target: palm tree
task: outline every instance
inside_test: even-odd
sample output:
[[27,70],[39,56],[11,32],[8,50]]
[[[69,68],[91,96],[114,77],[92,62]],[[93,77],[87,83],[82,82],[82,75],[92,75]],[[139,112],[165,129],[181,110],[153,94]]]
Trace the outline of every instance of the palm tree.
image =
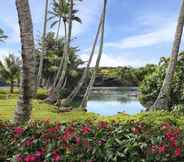
[[102,13],[100,20],[100,21],[97,32],[95,38],[92,49],[92,51],[91,51],[89,59],[85,69],[84,70],[83,74],[77,85],[67,98],[62,101],[62,105],[65,106],[69,105],[77,95],[81,89],[84,84],[88,74],[90,65],[91,65],[92,60],[95,52],[96,46],[100,32],[101,27],[102,23],[103,14]]
[[4,41],[4,39],[8,38],[6,37],[8,36],[4,35],[4,31],[0,28],[0,42]]
[[[62,86],[65,80],[65,74],[66,74],[69,61],[69,52],[71,39],[72,29],[72,18],[74,18],[74,14],[73,16],[74,10],[74,4],[73,0],[70,0],[69,6],[68,23],[68,32],[66,37],[65,35],[65,40],[63,56],[61,59],[61,60],[57,73],[54,83],[54,84],[51,90],[50,94],[46,100],[46,101],[51,102],[55,102],[57,99],[57,93],[60,89]],[[77,9],[75,12],[76,13]]]
[[45,3],[45,15],[44,22],[43,35],[42,40],[43,38],[42,43],[42,54],[40,55],[40,59],[38,73],[36,86],[38,87],[40,84],[42,76],[43,67],[44,57],[46,53],[45,38],[46,38],[47,28],[47,22],[48,8],[48,0],[46,0]]
[[29,4],[28,0],[16,0],[16,4],[18,15],[20,30],[21,41],[22,47],[21,56],[22,54],[22,74],[20,92],[19,99],[18,99],[14,117],[14,122],[19,125],[24,123],[30,119],[30,115],[32,110],[32,104],[31,104],[34,88],[34,57],[33,59],[34,47],[33,28],[32,21]]
[[86,91],[83,97],[83,99],[80,106],[81,108],[85,108],[87,103],[88,97],[90,93],[92,87],[93,87],[96,76],[96,74],[98,70],[101,58],[103,52],[104,36],[105,20],[106,14],[107,0],[104,0],[103,15],[101,30],[100,44],[99,51],[97,58],[95,67],[90,81]]
[[169,109],[170,102],[171,98],[170,99],[171,88],[172,80],[175,72],[177,60],[178,58],[178,54],[180,46],[183,31],[184,21],[184,0],[182,0],[182,3],[180,12],[178,20],[177,27],[175,35],[175,39],[173,45],[172,52],[169,64],[167,69],[165,78],[161,89],[159,95],[154,104],[152,107],[152,110],[162,109],[167,110]]
[[[56,19],[51,25],[51,27],[53,27],[57,24],[58,24],[57,35],[56,34],[56,39],[58,39],[60,30],[61,22],[61,20],[63,20],[65,35],[64,34],[65,42],[67,42],[67,22],[69,23],[71,16],[71,20],[74,21],[81,23],[82,23],[81,19],[75,15],[78,13],[78,10],[76,10],[72,8],[71,15],[70,17],[70,14],[69,16],[71,7],[70,4],[64,0],[60,0],[58,1],[54,0],[53,6],[53,10],[49,13],[52,15],[49,19],[49,20]],[[60,74],[61,76],[61,72],[64,62],[64,57],[61,57],[61,59],[58,70],[56,74],[55,81],[54,79],[53,90],[55,86],[56,88],[56,85],[59,79]]]
[[61,21],[63,21],[65,32],[65,37],[67,32],[66,26],[67,18],[69,10],[69,4],[65,1],[67,0],[54,0],[52,5],[53,7],[52,6],[52,11],[49,11],[49,12],[51,16],[49,19],[50,20],[54,20],[52,24],[51,23],[51,27],[52,29],[55,25],[59,25],[57,27],[57,29],[56,39],[58,39],[60,31],[61,23]]
[[0,61],[0,78],[4,80],[5,82],[9,82],[10,84],[10,93],[14,93],[14,83],[16,80],[18,84],[19,80],[20,74],[20,67],[21,63],[19,58],[14,56],[14,55],[11,54],[7,57],[5,57],[4,61]]
[[[61,21],[63,21],[65,37],[66,37],[67,33],[67,26],[66,24],[69,20],[69,13],[70,7],[69,3],[65,0],[54,0],[53,4],[51,5],[53,6],[51,11],[49,11],[49,12],[51,16],[49,19],[49,20],[53,20],[53,24],[52,22],[51,27],[52,29],[56,24],[57,26],[57,30],[56,39],[58,39],[60,31],[61,23]],[[73,10],[72,13],[72,21],[76,21],[77,22],[82,23],[81,19],[75,15],[78,13],[78,10]]]

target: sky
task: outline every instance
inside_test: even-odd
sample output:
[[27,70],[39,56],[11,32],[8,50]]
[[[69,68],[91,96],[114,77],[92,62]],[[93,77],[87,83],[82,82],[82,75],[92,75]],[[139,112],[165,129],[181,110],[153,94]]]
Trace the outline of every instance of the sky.
[[[105,30],[104,49],[100,65],[103,66],[131,66],[138,67],[143,66],[146,64],[155,63],[159,62],[160,57],[170,55],[175,32],[176,28],[176,24],[180,8],[181,0],[108,0],[107,14],[106,19]],[[76,6],[79,10],[78,16],[82,19],[82,24],[74,23],[72,34],[73,37],[72,46],[78,46],[80,50],[77,54],[84,60],[88,60],[89,55],[96,32],[102,8],[103,0],[83,0],[83,2],[79,2]],[[4,31],[8,38],[5,42],[0,44],[0,59],[1,59],[10,53],[14,53],[16,55],[20,55],[20,45],[18,21],[15,3],[15,0],[5,0],[0,6],[0,26]],[[35,42],[39,39],[42,34],[43,28],[44,6],[45,0],[29,0],[33,22]],[[61,27],[60,36],[63,36],[63,27]],[[92,65],[94,65],[96,56],[95,54]],[[56,29],[49,29],[49,31],[56,31]],[[50,1],[50,9],[52,0],[48,0]],[[183,50],[183,44],[180,50]]]

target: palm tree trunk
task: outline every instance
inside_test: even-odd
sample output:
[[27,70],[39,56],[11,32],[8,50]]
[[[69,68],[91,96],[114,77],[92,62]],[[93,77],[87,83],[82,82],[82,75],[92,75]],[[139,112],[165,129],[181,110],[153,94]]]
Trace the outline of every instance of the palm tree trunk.
[[99,50],[98,56],[96,62],[95,68],[90,81],[85,94],[84,95],[83,99],[80,106],[81,108],[85,108],[87,103],[88,97],[90,93],[92,87],[93,87],[96,76],[97,71],[99,67],[100,62],[103,51],[104,38],[104,34],[105,22],[106,12],[107,0],[104,0],[103,16],[101,31],[100,45]]
[[[54,78],[54,82],[52,86],[52,87],[49,88],[48,97],[44,100],[47,102],[52,103],[56,102],[57,98],[56,93],[56,89],[55,91],[56,87],[57,83],[58,83],[59,77],[61,73],[64,61],[64,54],[61,58],[58,70],[57,71],[56,76]],[[66,23],[64,23],[65,33],[65,38],[64,36],[65,40],[65,45],[67,41],[67,34]]]
[[56,38],[56,42],[59,38],[59,36],[61,25],[61,19],[63,18],[59,17],[59,21],[57,31]]
[[61,75],[59,80],[56,86],[56,91],[57,91],[61,88],[63,84],[65,79],[65,75],[67,70],[69,59],[69,52],[71,39],[72,29],[72,17],[73,7],[74,3],[73,5],[73,0],[70,0],[70,5],[69,18],[68,33],[67,42],[65,43],[64,52],[64,56],[63,67]]
[[[58,68],[56,76],[54,80],[53,88],[55,88],[57,84],[59,77],[61,73],[62,68],[63,66],[64,56],[62,56],[60,61],[59,68]],[[57,39],[55,40],[58,40],[60,26],[61,24],[61,17],[60,17],[58,29],[57,35]],[[66,23],[64,23],[65,35],[64,39],[65,37],[65,43],[67,40],[66,36],[67,38],[66,28]]]
[[182,3],[180,12],[178,20],[177,27],[175,35],[175,39],[173,45],[172,52],[169,64],[167,69],[165,78],[161,89],[158,97],[154,104],[151,108],[153,110],[157,110],[161,109],[165,110],[169,110],[170,102],[171,98],[170,97],[171,90],[171,86],[173,78],[175,72],[178,55],[181,41],[183,31],[184,21],[184,0],[182,0]]
[[13,95],[14,91],[14,81],[12,80],[10,84],[10,93],[12,93]]
[[47,24],[48,20],[47,22],[48,14],[48,0],[46,0],[45,7],[45,16],[44,21],[43,36],[43,42],[41,43],[43,43],[42,47],[43,45],[42,50],[42,54],[40,56],[40,60],[38,73],[37,80],[37,87],[39,87],[41,82],[43,67],[44,60],[44,56],[45,56],[47,51],[46,48],[45,42],[47,29]]
[[33,56],[34,50],[34,46],[33,29],[31,16],[29,4],[28,0],[16,0],[16,4],[18,15],[20,30],[21,38],[22,50],[21,54],[23,63],[22,68],[22,72],[21,85],[20,94],[15,111],[14,122],[19,125],[19,124],[23,124],[30,119],[30,115],[32,110],[32,105],[31,103],[33,94],[34,84],[34,60]]
[[62,105],[65,106],[69,105],[77,95],[81,89],[84,84],[88,74],[89,68],[91,64],[91,62],[93,58],[96,47],[97,42],[99,37],[101,26],[102,25],[103,13],[102,14],[100,18],[100,21],[97,32],[95,38],[92,49],[88,62],[81,78],[78,83],[78,84],[70,94],[67,98],[62,101]]
[[[72,28],[72,18],[73,4],[73,0],[69,0],[71,1],[69,15],[68,33],[68,35],[67,36],[66,31],[65,29],[65,39],[64,50],[63,57],[61,59],[60,65],[55,79],[54,82],[53,86],[50,88],[48,97],[44,100],[47,102],[52,103],[56,102],[57,98],[57,93],[62,86],[64,82],[65,78],[65,76],[67,68],[69,56],[69,51],[71,38]],[[60,79],[59,77],[60,74]],[[66,29],[66,26],[65,27]]]

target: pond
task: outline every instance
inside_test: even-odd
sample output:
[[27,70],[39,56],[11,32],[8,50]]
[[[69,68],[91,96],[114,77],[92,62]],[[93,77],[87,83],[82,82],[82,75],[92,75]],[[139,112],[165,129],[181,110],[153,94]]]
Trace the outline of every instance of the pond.
[[125,113],[131,115],[141,112],[145,110],[144,106],[140,103],[137,96],[138,96],[138,91],[136,87],[94,87],[92,91],[89,98],[87,105],[87,111],[97,113],[101,115],[108,116],[115,115],[119,113]]

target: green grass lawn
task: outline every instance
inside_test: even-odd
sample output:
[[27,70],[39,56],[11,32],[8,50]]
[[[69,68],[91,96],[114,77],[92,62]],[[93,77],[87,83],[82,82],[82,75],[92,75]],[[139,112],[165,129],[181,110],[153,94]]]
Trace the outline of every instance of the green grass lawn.
[[[184,117],[183,115],[167,112],[148,112],[142,113],[132,116],[131,116],[124,114],[120,114],[113,116],[106,117],[98,115],[94,113],[87,113],[82,111],[78,108],[75,108],[72,112],[60,113],[57,112],[57,107],[53,105],[48,104],[39,99],[34,99],[33,102],[33,109],[31,117],[32,120],[49,120],[52,122],[60,122],[83,121],[87,120],[96,121],[102,120],[122,122],[123,121],[132,121],[130,120],[138,121],[142,121],[154,124],[156,125],[167,121],[171,121],[176,124],[180,126],[184,127]],[[6,88],[2,89],[0,89],[0,120],[7,121],[12,120],[16,105],[18,94],[18,90],[16,89],[14,94],[9,94],[9,90]],[[46,95],[46,90],[42,89],[38,89],[38,98],[43,98],[44,95]]]
[[[31,117],[32,120],[48,120],[48,119],[53,122],[57,121],[62,122],[67,122],[75,120],[86,120],[88,119],[95,120],[97,117],[98,116],[92,113],[86,113],[77,109],[76,109],[71,112],[63,113],[58,113],[57,111],[57,107],[43,102],[43,101],[38,99],[34,99],[33,102],[33,109]],[[15,109],[18,96],[18,91],[16,88],[14,94],[9,94],[9,92],[8,88],[2,88],[4,89],[0,89],[0,119],[3,120],[12,120]],[[46,90],[40,89],[39,88],[38,93],[39,98],[41,98],[46,94]]]

